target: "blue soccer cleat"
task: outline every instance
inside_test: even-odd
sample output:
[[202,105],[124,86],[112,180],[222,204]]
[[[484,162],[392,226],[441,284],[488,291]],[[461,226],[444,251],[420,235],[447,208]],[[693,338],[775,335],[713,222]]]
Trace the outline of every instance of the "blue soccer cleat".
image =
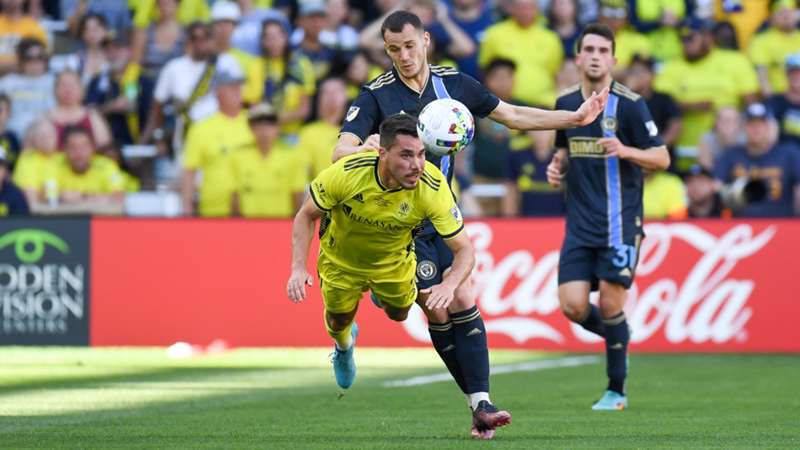
[[592,407],[592,410],[611,411],[627,409],[628,404],[627,397],[611,390],[606,390],[601,399],[596,402]]
[[348,350],[340,350],[335,345],[335,350],[333,354],[332,360],[335,378],[338,385],[343,389],[349,388],[354,382],[356,375],[356,367],[353,356],[354,352],[356,338],[358,334],[358,326],[354,322],[351,329],[352,344]]
[[370,291],[370,298],[373,304],[378,308],[383,309],[383,305],[382,303],[372,291]]

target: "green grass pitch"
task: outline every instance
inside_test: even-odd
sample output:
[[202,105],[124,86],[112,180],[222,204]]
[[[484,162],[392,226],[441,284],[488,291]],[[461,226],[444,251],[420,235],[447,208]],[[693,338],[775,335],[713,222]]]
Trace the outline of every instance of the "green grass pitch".
[[[404,387],[386,387],[385,382],[441,373],[443,369],[432,349],[357,349],[358,379],[342,399],[338,398],[326,349],[244,349],[181,360],[168,360],[165,349],[89,349],[0,347],[0,448],[285,448],[308,449],[396,448],[443,449],[493,448],[800,448],[800,357],[785,355],[761,356],[723,355],[632,355],[629,388],[630,409],[622,412],[594,412],[588,409],[604,388],[604,362],[600,357],[578,366],[496,374],[492,376],[492,399],[513,414],[513,424],[499,430],[494,441],[474,441],[469,438],[470,415],[464,398],[451,381]],[[492,351],[492,364],[498,368],[527,362],[558,359],[566,355],[511,351]]]

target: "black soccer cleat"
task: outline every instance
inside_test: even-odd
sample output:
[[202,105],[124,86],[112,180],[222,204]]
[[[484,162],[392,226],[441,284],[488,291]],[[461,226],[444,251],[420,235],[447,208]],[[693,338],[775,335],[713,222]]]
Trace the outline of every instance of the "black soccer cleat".
[[503,410],[499,410],[492,404],[485,400],[479,402],[478,406],[473,412],[474,426],[479,432],[483,432],[507,425],[511,423],[511,414],[508,412]]

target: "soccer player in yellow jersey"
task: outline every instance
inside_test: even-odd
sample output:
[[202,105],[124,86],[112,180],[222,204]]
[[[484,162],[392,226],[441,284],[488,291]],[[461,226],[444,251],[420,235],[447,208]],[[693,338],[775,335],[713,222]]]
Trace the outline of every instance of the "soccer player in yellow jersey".
[[321,231],[320,252],[317,266],[325,310],[325,325],[330,336],[335,340],[334,371],[338,385],[345,390],[354,382],[356,369],[353,357],[355,339],[358,332],[354,318],[360,299],[368,288],[381,301],[388,318],[403,322],[417,297],[415,278],[416,266],[412,230],[428,218],[455,256],[451,269],[441,282],[421,292],[427,307],[433,309],[446,309],[453,299],[455,290],[468,276],[474,266],[474,250],[463,229],[463,220],[443,174],[432,164],[425,161],[425,150],[416,133],[416,117],[401,113],[389,117],[380,124],[380,150],[354,154],[341,159],[325,170],[310,184],[310,196],[294,219],[292,242],[292,272],[287,284],[288,297],[296,303],[306,298],[306,285],[311,286],[313,279],[307,270],[306,263],[315,221],[328,211],[331,219],[329,225]]

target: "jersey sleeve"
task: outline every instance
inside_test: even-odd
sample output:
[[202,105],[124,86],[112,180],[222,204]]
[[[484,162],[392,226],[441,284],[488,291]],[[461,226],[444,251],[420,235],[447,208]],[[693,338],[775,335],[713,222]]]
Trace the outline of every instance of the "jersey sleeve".
[[[424,176],[437,177],[432,184],[439,187],[435,189],[431,188],[429,194],[425,196],[427,204],[426,209],[428,218],[431,222],[439,235],[446,240],[451,239],[459,235],[463,229],[463,218],[459,209],[455,202],[453,194],[440,171],[437,175],[432,175],[427,169]],[[421,186],[421,188],[428,189],[428,186]],[[438,185],[436,182],[438,178]]]
[[363,143],[369,135],[377,132],[379,123],[380,112],[379,107],[373,93],[366,88],[363,88],[348,110],[345,117],[340,133],[350,133],[356,135]]
[[349,190],[346,176],[345,176],[343,163],[337,163],[321,171],[317,177],[310,183],[309,189],[310,197],[319,210],[329,211],[341,202],[348,198],[347,194]]
[[[556,130],[555,148],[568,148],[568,144],[565,129]],[[561,99],[564,97],[559,97],[556,101],[555,106],[555,110],[561,110],[565,109],[563,100]]]
[[631,134],[633,140],[632,144],[637,148],[642,149],[646,149],[654,147],[658,147],[664,145],[662,140],[659,135],[659,131],[643,98],[640,98],[634,102],[629,119],[632,125]]
[[462,73],[461,75],[461,98],[465,100],[465,103],[469,104],[471,112],[479,117],[483,118],[487,116],[496,109],[500,102],[499,98],[489,91],[486,87],[470,76]]

